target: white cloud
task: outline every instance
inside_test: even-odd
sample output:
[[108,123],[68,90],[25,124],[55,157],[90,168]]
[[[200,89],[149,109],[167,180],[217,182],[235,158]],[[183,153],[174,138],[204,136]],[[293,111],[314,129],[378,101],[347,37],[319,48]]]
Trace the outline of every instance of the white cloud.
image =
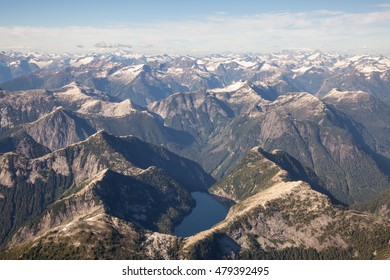
[[[73,26],[64,28],[0,27],[0,49],[11,46],[18,45],[28,46],[47,51],[81,51],[75,45],[83,45],[85,51],[122,47],[130,47],[130,41],[134,52],[189,53],[195,54],[223,52],[229,51],[236,52],[251,52],[274,51],[278,48],[309,48],[338,51],[343,50],[361,50],[359,46],[367,46],[367,51],[389,54],[390,40],[390,11],[385,11],[356,14],[325,10],[307,13],[285,13],[261,14],[250,16],[233,16],[229,14],[220,13],[198,20],[192,20],[153,22],[141,24],[113,26],[102,28]],[[120,42],[115,44],[106,42]]]
[[378,7],[385,8],[390,8],[390,3],[385,3],[377,5]]
[[94,45],[95,48],[108,49],[116,49],[120,48],[124,49],[128,49],[132,48],[132,46],[128,44],[120,44],[122,43],[117,44],[109,43],[102,41],[103,42],[99,42]]

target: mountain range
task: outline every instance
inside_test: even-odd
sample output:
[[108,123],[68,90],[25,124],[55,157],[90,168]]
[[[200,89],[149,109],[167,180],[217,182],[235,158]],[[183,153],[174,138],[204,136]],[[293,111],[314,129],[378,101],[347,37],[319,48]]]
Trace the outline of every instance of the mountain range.
[[[273,54],[214,55],[200,58],[174,55],[138,55],[125,51],[111,53],[83,55],[3,52],[0,56],[0,217],[0,258],[23,259],[266,259],[390,259],[390,59],[383,56],[352,56],[310,51],[285,51]],[[195,191],[207,192],[230,207],[227,217],[210,229],[186,238],[175,236],[172,231],[197,205],[190,193]]]

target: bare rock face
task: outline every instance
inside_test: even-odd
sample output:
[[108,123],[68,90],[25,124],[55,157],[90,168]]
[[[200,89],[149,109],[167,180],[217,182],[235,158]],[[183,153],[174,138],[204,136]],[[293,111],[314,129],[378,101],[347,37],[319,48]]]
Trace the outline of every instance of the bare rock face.
[[48,114],[42,117],[36,121],[27,125],[25,131],[37,142],[54,151],[55,150],[66,147],[72,144],[85,139],[96,132],[87,122],[75,114],[60,107]]
[[[274,100],[267,100],[247,86],[243,83],[222,89],[173,95],[164,100],[152,104],[148,107],[163,117],[165,124],[179,130],[185,130],[197,139],[196,143],[181,149],[173,148],[175,151],[199,162],[217,178],[221,178],[254,146],[260,145],[267,151],[279,149],[288,153],[314,172],[323,183],[324,188],[336,199],[345,204],[361,202],[386,190],[390,183],[386,159],[381,157],[378,146],[384,150],[385,141],[379,129],[365,129],[353,116],[349,117],[333,106],[308,93],[300,92],[283,95]],[[241,97],[242,91],[246,91],[248,100]],[[378,118],[385,121],[386,117],[379,114]],[[370,137],[369,131],[373,131],[374,136]],[[375,181],[370,179],[375,176]],[[364,176],[368,173],[373,175]]]
[[26,93],[24,92],[15,92],[17,93],[6,92],[0,96],[0,122],[1,132],[6,131],[19,125],[37,120],[40,117],[51,112],[57,106],[51,92],[44,90],[33,90]]
[[[179,157],[165,149],[145,143],[134,137],[115,137],[104,132],[98,132],[84,141],[34,159],[13,153],[7,153],[1,156],[0,188],[3,197],[0,201],[0,206],[4,214],[1,218],[2,228],[1,235],[2,243],[8,240],[10,247],[27,242],[42,235],[56,227],[85,215],[91,215],[96,211],[119,218],[143,228],[163,232],[172,232],[172,226],[180,221],[184,215],[190,211],[194,203],[188,191],[205,189],[213,183],[213,179],[195,163]],[[30,220],[38,221],[31,224],[23,225]],[[13,216],[8,214],[14,210]]]
[[144,141],[169,148],[187,145],[195,141],[188,133],[169,128],[163,125],[160,117],[128,99],[120,101],[97,90],[73,82],[53,91],[33,90],[17,92],[6,92],[0,96],[0,152],[15,152],[20,140],[26,137],[30,137],[36,142],[53,151],[70,145],[85,139],[101,129],[118,136],[133,135]]
[[356,121],[360,127],[358,128],[362,135],[366,144],[375,152],[385,157],[389,157],[389,153],[390,141],[388,136],[390,132],[390,106],[374,96],[366,92],[360,91],[341,91],[333,88],[322,100],[345,114],[350,118]]
[[[0,238],[1,258],[35,258],[207,259],[213,258],[252,259],[336,258],[389,259],[390,159],[389,59],[382,56],[351,56],[312,52],[297,52],[289,51],[276,54],[218,55],[208,57],[135,55],[127,52],[87,55],[0,54]],[[172,230],[195,205],[190,192],[207,190],[225,201],[234,202],[226,219],[211,229],[185,239],[171,235]],[[374,215],[350,211],[338,205],[359,211],[374,211]]]
[[[268,106],[268,112],[274,112],[274,115],[270,114],[264,118],[259,138],[260,145],[267,150],[278,149],[285,151],[297,159],[304,165],[312,169],[323,182],[327,189],[334,197],[347,204],[357,201],[361,201],[372,195],[368,193],[366,187],[369,183],[378,193],[387,188],[389,180],[387,174],[382,171],[381,165],[377,162],[376,157],[367,147],[357,129],[358,124],[344,116],[341,112],[334,110],[318,99],[307,94],[292,94],[292,96],[287,95],[276,100],[272,107]],[[365,172],[372,173],[379,180],[374,183],[368,177],[361,175]],[[307,108],[304,113],[301,108],[306,108],[303,104],[308,104]],[[286,99],[291,101],[285,103]]]
[[286,153],[279,150],[275,150],[270,153],[266,152],[260,147],[256,147],[251,149],[235,168],[226,176],[214,185],[210,190],[213,194],[233,200],[237,202],[254,195],[263,190],[281,181],[303,180],[312,185],[313,187],[324,191],[321,187],[320,182],[312,171],[302,166],[301,163]]
[[[336,199],[345,204],[359,203],[374,197],[387,189],[390,182],[387,133],[387,117],[388,106],[370,94],[361,92],[349,93],[354,98],[339,98],[343,93],[332,92],[322,100],[308,93],[302,92],[290,93],[272,98],[265,93],[266,86],[261,87],[247,81],[240,81],[221,88],[174,94],[162,100],[149,104],[148,109],[142,107],[129,100],[118,102],[101,92],[75,83],[69,84],[60,89],[49,91],[36,90],[16,93],[5,93],[0,105],[3,109],[1,117],[4,122],[2,137],[0,135],[0,152],[15,152],[20,140],[25,136],[31,137],[34,141],[51,150],[63,148],[86,138],[99,130],[105,130],[114,135],[133,135],[145,141],[163,146],[179,154],[199,163],[216,178],[221,178],[253,147],[259,145],[267,151],[279,149],[288,153],[314,172],[323,183],[325,189]],[[367,105],[360,115],[358,104],[363,103]],[[378,122],[370,120],[373,111]],[[42,109],[34,111],[35,106]]]
[[33,138],[28,135],[25,135],[20,141],[17,146],[15,150],[17,154],[23,155],[29,158],[37,158],[42,156],[51,152],[47,147],[36,142]]
[[[269,154],[258,148],[251,150],[238,167],[231,172],[228,176],[211,189],[213,193],[221,196],[235,199],[236,203],[230,210],[226,219],[210,229],[190,237],[184,241],[183,254],[185,258],[217,259],[224,258],[275,259],[336,258],[345,259],[359,258],[364,259],[377,258],[389,258],[390,250],[388,246],[390,227],[389,220],[372,215],[362,214],[350,211],[334,206],[327,196],[316,191],[307,183],[302,181],[293,181],[301,177],[308,179],[306,172],[297,173],[299,166],[290,165],[288,169],[282,169],[282,165],[289,161],[288,156],[279,151]],[[358,239],[364,235],[368,243],[362,244]],[[275,161],[271,160],[273,155],[278,155]]]
[[[148,185],[165,176],[152,167],[133,176],[119,174],[107,169],[101,171],[93,177],[71,187],[64,192],[61,198],[49,205],[36,222],[19,228],[7,244],[8,248],[1,257],[11,258],[76,258],[91,259],[95,258],[112,259],[133,258],[152,259],[212,259],[219,258],[246,259],[312,259],[370,259],[375,258],[384,259],[390,257],[390,251],[388,247],[390,227],[389,220],[377,216],[349,211],[333,205],[327,196],[316,191],[307,183],[298,179],[314,182],[316,178],[298,162],[282,151],[276,150],[269,154],[258,147],[252,149],[236,169],[222,181],[210,190],[225,198],[232,198],[237,202],[230,210],[226,219],[210,229],[185,239],[179,238],[168,234],[155,232],[153,225],[161,227],[176,216],[167,216],[163,219],[156,213],[164,213],[164,205],[172,203],[167,214],[179,209],[178,205],[184,202],[184,195],[177,192],[184,192],[168,178],[164,184]],[[100,140],[103,135],[96,135]],[[367,241],[362,243],[360,238]]]

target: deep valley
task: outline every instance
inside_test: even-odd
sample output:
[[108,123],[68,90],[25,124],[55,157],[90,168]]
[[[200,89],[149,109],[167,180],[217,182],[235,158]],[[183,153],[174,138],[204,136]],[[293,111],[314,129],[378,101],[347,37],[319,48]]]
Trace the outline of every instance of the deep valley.
[[0,259],[390,259],[390,59],[384,56],[342,55],[317,51],[286,51],[270,54],[236,54],[197,57],[174,55],[139,55],[120,50],[111,53],[86,55],[2,52],[0,60]]

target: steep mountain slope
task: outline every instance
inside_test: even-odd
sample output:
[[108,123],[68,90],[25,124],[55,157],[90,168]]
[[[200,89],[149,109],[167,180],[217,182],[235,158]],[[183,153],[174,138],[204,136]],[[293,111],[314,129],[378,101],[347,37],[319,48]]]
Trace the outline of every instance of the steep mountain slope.
[[[389,80],[389,71],[381,75],[377,73],[373,73],[368,75],[355,71],[350,72],[340,76],[330,78],[324,81],[324,83],[318,93],[319,96],[323,96],[329,91],[334,88],[337,88],[343,91],[347,91],[350,90],[355,91],[360,90],[368,92],[381,99],[388,104],[390,101],[389,94],[388,94],[390,85]],[[342,83],[339,82],[342,81]]]
[[36,121],[28,124],[24,126],[24,131],[34,139],[38,143],[43,145],[53,151],[70,145],[85,139],[97,131],[84,120],[71,111],[65,110],[61,107],[57,107],[54,111],[40,118]]
[[[172,147],[190,144],[193,140],[189,133],[182,132],[163,126],[159,117],[150,112],[145,108],[138,106],[128,99],[120,102],[99,91],[72,82],[62,88],[51,91],[36,90],[32,91],[8,92],[4,91],[0,96],[0,138],[7,138],[3,142],[17,143],[19,141],[11,138],[19,138],[19,134],[26,134],[32,137],[37,142],[53,150],[65,147],[70,144],[83,140],[98,130],[105,130],[110,133],[118,136],[129,135],[134,135],[145,141],[168,147]],[[15,145],[8,144],[8,149],[3,147],[1,151],[14,151]]]
[[35,158],[40,157],[51,152],[50,149],[38,143],[29,135],[23,131],[19,131],[21,132],[16,133],[11,136],[4,136],[0,137],[0,154],[10,152],[14,152],[18,154],[23,155],[28,158]]
[[[371,150],[367,148],[357,130],[354,121],[345,117],[341,112],[334,110],[318,99],[308,94],[302,93],[297,93],[281,97],[267,107],[262,107],[266,114],[262,122],[259,143],[267,150],[277,148],[287,152],[296,158],[304,165],[312,169],[323,182],[326,187],[335,197],[343,202],[361,201],[380,192],[388,187],[389,179],[387,174],[382,171]],[[380,181],[374,181],[365,176],[359,176],[363,172],[371,175]],[[376,190],[372,193],[367,189],[367,185]]]
[[56,108],[56,103],[51,93],[43,90],[35,90],[33,91],[29,91],[27,95],[25,92],[16,92],[16,93],[4,91],[0,91],[0,130],[2,134],[18,125],[34,121],[46,114],[48,114]]
[[304,68],[302,72],[298,68],[294,73],[294,84],[302,91],[306,91],[314,94],[318,92],[322,85],[324,80],[332,76],[334,73],[325,67],[317,67],[313,66],[313,67]]
[[144,105],[152,101],[159,100],[175,92],[186,89],[170,77],[161,77],[165,75],[148,65],[138,65],[130,66],[109,62],[95,63],[86,65],[72,66],[60,69],[54,73],[49,69],[43,69],[15,79],[2,84],[3,88],[8,90],[15,91],[38,89],[54,90],[75,82],[107,93],[122,100],[130,98],[136,103],[140,105]]
[[[176,148],[172,147],[176,152],[201,163],[204,168],[210,172],[214,171],[231,151],[224,149],[229,143],[228,138],[222,137],[230,127],[232,121],[238,118],[243,114],[249,112],[261,101],[267,102],[268,93],[248,82],[238,82],[222,89],[202,90],[197,92],[179,93],[173,95],[163,100],[151,104],[147,107],[162,118],[166,126],[189,133],[196,141],[188,146]],[[224,168],[221,173],[227,170]]]
[[162,99],[177,91],[184,90],[185,88],[173,80],[171,77],[163,78],[164,75],[155,69],[147,65],[138,65],[133,69],[120,69],[111,76],[107,78],[107,84],[104,88],[104,91],[120,99],[130,99],[140,105],[145,105],[153,101]]
[[[140,55],[124,51],[117,51],[111,54],[61,55],[0,53],[0,200],[0,247],[7,250],[0,253],[0,258],[193,258],[389,258],[390,154],[389,59],[382,56],[350,56],[311,51],[284,51],[273,54],[216,55],[199,58],[175,55]],[[236,202],[226,219],[214,228],[187,239],[178,238],[169,234],[195,204],[188,192],[205,190],[215,182],[209,173],[220,180],[210,190],[213,194]],[[357,211],[369,211],[374,215],[347,211],[336,203]],[[200,164],[208,174],[195,163],[180,157],[188,158]]]
[[65,55],[33,54],[26,56],[19,54],[10,54],[0,57],[3,79],[2,88],[9,90],[46,89],[50,90],[62,87],[72,82],[76,82],[105,92],[110,95],[118,97],[123,100],[129,98],[138,104],[145,105],[151,102],[162,99],[174,93],[184,91],[197,91],[204,88],[223,88],[241,80],[248,81],[256,85],[269,88],[277,97],[292,91],[304,91],[322,97],[335,87],[344,90],[362,90],[370,93],[389,103],[389,74],[390,60],[383,56],[375,56],[361,55],[355,56],[341,55],[316,51],[283,51],[278,53],[268,54],[216,55],[198,58],[187,56],[165,55],[151,55],[147,56],[120,51],[113,54]]
[[390,230],[390,221],[376,216],[347,211],[334,206],[326,196],[313,190],[310,185],[302,181],[294,181],[300,174],[291,175],[290,170],[294,173],[302,168],[293,164],[287,169],[283,169],[278,163],[271,160],[272,156],[276,156],[281,162],[290,161],[285,153],[278,151],[268,154],[259,148],[253,148],[240,164],[224,179],[212,188],[212,192],[218,195],[235,199],[237,203],[230,210],[226,219],[209,230],[200,233],[184,241],[183,253],[186,258],[207,259],[233,258],[266,259],[356,259],[390,258],[389,236]]
[[[107,191],[104,195],[107,207],[116,213],[116,216],[127,219],[137,212],[149,209],[153,212],[147,220],[142,214],[136,215],[135,222],[140,223],[147,228],[169,232],[173,224],[180,220],[184,213],[188,212],[192,204],[192,199],[187,191],[204,190],[215,181],[195,163],[179,157],[165,149],[145,143],[134,137],[126,137],[118,138],[103,132],[99,132],[86,140],[38,158],[32,159],[13,153],[7,153],[1,156],[0,191],[2,198],[0,202],[2,228],[1,233],[2,243],[24,224],[30,222],[39,217],[46,211],[47,207],[67,195],[79,191],[89,181],[99,174],[106,174],[105,170],[109,168],[108,186],[116,185],[117,190],[111,193]],[[142,196],[150,186],[165,194],[154,193],[152,197],[144,200],[140,199],[141,206],[121,205],[127,203],[126,197],[134,195]],[[120,188],[121,183],[127,187]],[[165,205],[162,200],[168,201]],[[134,188],[138,185],[140,189]]]
[[114,101],[113,99],[99,91],[88,88],[75,83],[73,83],[53,91],[42,90],[20,91],[18,92],[0,91],[0,127],[2,133],[19,125],[35,121],[41,117],[52,112],[56,108],[61,106],[68,110],[75,111],[79,110],[82,105],[90,104],[92,102]]
[[388,189],[381,193],[375,197],[367,201],[360,203],[352,205],[351,208],[358,211],[362,211],[374,213],[378,214],[382,216],[390,216],[390,188],[388,188]]
[[5,82],[24,75],[39,69],[39,66],[32,62],[27,58],[20,54],[15,56],[4,54],[6,53],[0,52],[0,83]]
[[[255,91],[247,85],[240,88],[207,91],[199,93],[175,94],[164,100],[150,105],[149,109],[162,116],[165,124],[179,130],[183,130],[200,139],[197,153],[188,153],[176,150],[174,151],[201,163],[203,167],[219,179],[239,161],[252,146],[261,145],[266,150],[280,149],[290,154],[305,166],[314,172],[334,198],[346,204],[362,201],[373,197],[388,188],[390,184],[389,175],[378,152],[371,148],[364,135],[369,134],[367,129],[340,111],[308,93],[289,93],[274,100],[266,100],[260,92]],[[383,138],[379,132],[371,130],[378,137]]]
[[[169,199],[177,198],[185,208],[184,196],[168,195],[176,190],[180,192],[180,187],[173,182],[162,188],[158,185],[145,185],[142,179],[149,178],[149,183],[155,179],[148,176],[155,171],[148,169],[136,176],[121,175],[109,170],[103,170],[76,188],[71,188],[47,208],[39,218],[23,227],[8,242],[9,249],[0,254],[1,258],[44,259],[58,258],[63,259],[91,258],[116,259],[150,258],[155,259],[219,259],[224,258],[243,259],[386,259],[390,257],[389,237],[390,231],[390,220],[372,215],[353,212],[334,206],[326,196],[312,189],[308,183],[296,180],[300,178],[314,182],[315,178],[289,155],[281,151],[266,152],[257,146],[252,149],[239,165],[223,180],[211,189],[214,194],[235,199],[236,203],[230,210],[226,219],[210,229],[185,239],[148,230],[154,226],[148,224],[157,213],[164,212],[167,203],[175,203]],[[165,181],[164,176],[156,174],[160,180]]]
[[[77,82],[84,85],[98,89],[101,83],[98,78],[102,76],[104,77],[115,70],[122,64],[111,61],[107,61],[102,57],[98,57],[98,55],[75,57],[71,55],[61,55],[56,57],[52,57],[47,60],[42,61],[40,69],[35,71],[8,81],[3,84],[5,89],[15,91],[37,89],[45,89],[50,90],[60,88],[72,82]],[[35,60],[42,60],[39,58]]]
[[386,157],[390,157],[390,140],[388,136],[390,133],[390,107],[379,99],[368,93],[361,91],[341,91],[334,89],[327,94],[323,99],[327,104],[331,105],[338,110],[342,112],[362,126],[360,130],[365,141],[374,151]]
[[227,106],[218,100],[218,99],[204,91],[200,91],[193,93],[179,93],[171,96],[160,102],[154,103],[149,106],[150,109],[161,116],[165,124],[175,129],[187,131],[192,135],[200,140],[207,140],[208,135],[210,135],[216,127],[227,122],[230,118],[234,116],[234,112]]
[[[145,246],[141,243],[152,233],[143,227],[155,229],[166,230],[165,226],[178,217],[172,216],[172,212],[177,210],[186,211],[192,204],[190,196],[181,190],[180,186],[166,177],[160,175],[157,182],[166,184],[165,190],[155,184],[146,184],[137,178],[121,175],[108,170],[104,170],[76,189],[71,189],[60,199],[50,205],[40,218],[22,228],[16,233],[8,244],[10,249],[0,254],[2,258],[43,259],[141,259],[147,258],[145,251],[154,251],[153,246]],[[172,246],[169,241],[173,243],[177,242],[174,237],[164,238],[165,234],[161,234],[166,246]],[[153,174],[154,170],[147,170],[147,176]],[[158,254],[165,254],[162,248]],[[171,258],[176,257],[166,253]],[[159,236],[159,232],[153,234]]]
[[321,183],[314,173],[309,169],[304,167],[295,159],[285,152],[278,150],[274,150],[270,153],[265,151],[259,147],[257,147],[250,150],[235,168],[225,177],[210,188],[210,192],[221,197],[228,198],[237,202],[253,195],[269,187],[274,183],[275,178],[283,178],[290,181],[302,180],[308,183],[315,188],[322,192],[326,191],[321,187]]

